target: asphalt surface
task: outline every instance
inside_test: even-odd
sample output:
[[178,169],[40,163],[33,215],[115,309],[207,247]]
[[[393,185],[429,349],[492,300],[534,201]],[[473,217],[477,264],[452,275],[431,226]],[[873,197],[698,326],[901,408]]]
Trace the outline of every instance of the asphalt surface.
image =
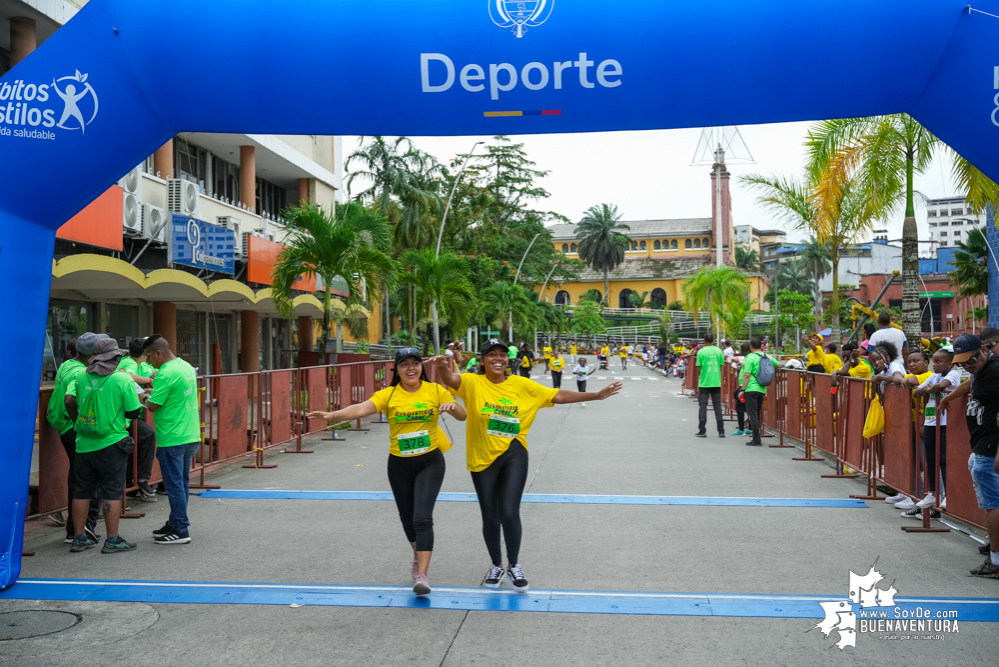
[[[836,649],[837,632],[827,637],[814,627],[821,619],[497,611],[321,606],[0,600],[0,623],[6,611],[51,610],[75,613],[82,620],[68,629],[37,637],[0,642],[0,665],[36,666],[129,664],[146,665],[196,661],[222,665],[593,665],[597,664],[828,665],[938,665],[958,658],[963,665],[995,665],[999,623],[959,621],[959,632],[941,633],[942,639],[913,639],[914,633],[859,634],[855,648]],[[851,571],[865,575],[874,563],[901,596],[999,599],[999,580],[971,578],[967,571],[981,563],[977,542],[962,533],[906,534],[898,528],[911,522],[885,503],[871,501],[868,508],[736,507],[535,503],[523,505],[524,538],[520,561],[534,589],[747,594],[824,595],[835,601],[848,596]],[[30,523],[25,545],[37,554],[24,560],[22,578],[329,584],[408,586],[411,554],[392,502],[367,500],[214,499],[191,497],[191,545],[154,546],[150,532],[164,523],[168,503],[132,503],[146,517],[122,522],[122,535],[140,544],[136,552],[103,556],[98,549],[70,555],[61,529],[42,521]],[[627,371],[603,372],[590,380],[591,391],[623,376],[624,390],[612,400],[543,409],[531,431],[528,493],[567,494],[844,498],[864,490],[857,480],[819,478],[830,469],[823,463],[792,461],[798,450],[745,447],[743,437],[694,439],[697,407],[689,397],[678,396],[680,383],[631,366]],[[368,424],[370,432],[349,432],[341,443],[309,438],[310,455],[269,454],[277,469],[255,470],[235,466],[211,475],[225,489],[282,489],[336,491],[386,491],[387,424]],[[489,565],[476,502],[441,502],[435,510],[436,547],[429,574],[432,587],[477,587]],[[463,427],[450,419],[454,442],[442,491],[474,492],[465,464]]]

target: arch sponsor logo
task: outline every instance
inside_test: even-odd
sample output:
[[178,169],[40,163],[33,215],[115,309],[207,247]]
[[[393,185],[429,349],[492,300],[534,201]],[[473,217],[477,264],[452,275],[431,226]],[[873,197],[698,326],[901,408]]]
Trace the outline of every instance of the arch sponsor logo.
[[874,634],[879,640],[943,640],[946,634],[959,632],[958,615],[956,610],[923,608],[916,605],[896,604],[894,597],[898,592],[893,583],[886,588],[877,586],[886,577],[875,569],[876,563],[866,575],[858,575],[851,571],[849,581],[849,596],[845,599],[819,603],[824,613],[825,618],[811,629],[818,628],[827,638],[835,631],[839,637],[835,646],[843,650],[848,646],[856,648],[857,634]]
[[[999,119],[997,119],[997,112],[999,112],[999,92],[996,92],[993,101],[995,106],[991,113],[991,120],[994,125],[999,126]],[[999,91],[999,66],[994,66],[994,90]]]
[[522,38],[529,28],[537,27],[543,24],[551,15],[554,5],[554,0],[488,0],[488,5],[490,17],[497,26],[503,28],[510,28],[512,33],[518,38]]
[[88,80],[88,74],[76,70],[74,74],[53,79],[46,83],[36,83],[18,79],[0,84],[0,135],[36,139],[55,140],[57,135],[56,129],[85,134],[88,126],[96,119],[99,109],[98,94]]

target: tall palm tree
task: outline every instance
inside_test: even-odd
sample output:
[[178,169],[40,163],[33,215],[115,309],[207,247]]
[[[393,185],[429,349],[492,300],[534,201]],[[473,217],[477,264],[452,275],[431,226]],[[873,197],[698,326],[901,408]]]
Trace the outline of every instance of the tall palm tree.
[[957,243],[958,248],[954,253],[954,260],[948,263],[956,268],[948,274],[953,283],[958,286],[957,297],[961,299],[978,296],[988,292],[988,249],[986,237],[982,230],[978,228],[972,228],[967,235],[967,240]]
[[814,294],[815,284],[812,278],[813,272],[803,258],[793,258],[778,266],[777,282],[781,290],[788,290],[804,294]]
[[[383,217],[355,203],[336,205],[333,211],[327,212],[312,204],[304,203],[297,207],[290,207],[283,212],[286,247],[279,254],[272,273],[272,293],[275,304],[284,317],[291,317],[294,313],[291,292],[299,275],[321,278],[324,288],[322,335],[320,345],[321,359],[324,363],[329,338],[332,303],[331,284],[338,277],[346,282],[348,294],[343,304],[348,310],[374,299],[379,286],[392,277],[396,266],[388,254],[390,243],[389,226]],[[337,351],[342,351],[342,339],[338,337]]]
[[648,299],[649,291],[645,291],[640,294],[636,292],[631,292],[629,295],[629,301],[632,308],[640,309],[643,308],[652,308],[653,304]]
[[728,305],[724,311],[720,313],[720,322],[727,339],[745,339],[747,331],[746,318],[751,308],[751,303],[747,295],[743,300],[734,299]]
[[[744,176],[741,181],[758,194],[757,202],[774,213],[794,230],[810,232],[826,249],[829,256],[833,286],[831,301],[832,319],[832,339],[840,337],[839,294],[839,263],[848,250],[849,245],[858,241],[872,230],[875,222],[886,215],[890,207],[866,192],[861,184],[851,178],[841,185],[838,197],[825,204],[819,196],[819,187],[826,170],[821,162],[809,166],[802,178],[753,175]],[[813,293],[818,280],[808,281],[813,287],[806,293]],[[782,277],[778,281],[781,289],[786,288]]]
[[[437,303],[439,322],[450,326],[452,331],[462,331],[468,326],[474,307],[475,296],[472,284],[469,279],[470,270],[466,261],[450,250],[444,250],[438,258],[431,247],[423,251],[407,250],[398,261],[406,270],[398,277],[401,283],[412,286],[411,297],[411,309],[418,313],[428,313],[432,303]],[[430,321],[428,317],[424,317],[421,322],[426,323]]]
[[513,322],[510,318],[511,313],[519,326],[529,323],[533,315],[530,302],[524,291],[523,287],[499,280],[482,290],[481,297],[486,303],[489,311],[487,316],[491,324],[498,324],[501,330],[506,327],[508,340],[511,336]]
[[579,258],[592,269],[602,271],[604,279],[604,288],[603,300],[605,306],[609,304],[609,271],[614,269],[624,261],[624,253],[631,240],[623,233],[630,231],[630,227],[619,222],[622,216],[618,212],[616,205],[604,203],[588,209],[578,224],[575,235],[579,240],[578,248]]
[[813,236],[806,243],[804,251],[800,256],[806,265],[812,268],[814,283],[814,294],[813,292],[816,331],[820,330],[823,312],[821,291],[819,283],[822,278],[829,273],[831,266],[829,261],[830,257],[828,248],[819,241],[817,237]]
[[762,268],[759,256],[756,250],[747,250],[742,247],[736,247],[735,252],[736,267],[752,273],[762,273]]
[[730,266],[713,267],[703,266],[683,283],[682,290],[685,301],[685,309],[694,314],[695,323],[698,311],[707,310],[716,324],[721,324],[723,312],[736,308],[748,298],[749,282],[742,271]]

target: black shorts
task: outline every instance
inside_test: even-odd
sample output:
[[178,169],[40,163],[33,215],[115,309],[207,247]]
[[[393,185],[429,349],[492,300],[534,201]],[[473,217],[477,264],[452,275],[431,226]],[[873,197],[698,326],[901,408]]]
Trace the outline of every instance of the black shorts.
[[103,499],[112,501],[121,499],[124,491],[125,477],[129,454],[133,447],[133,439],[127,435],[123,440],[97,451],[83,453],[77,452],[75,463],[76,483],[74,499],[89,500],[99,488]]

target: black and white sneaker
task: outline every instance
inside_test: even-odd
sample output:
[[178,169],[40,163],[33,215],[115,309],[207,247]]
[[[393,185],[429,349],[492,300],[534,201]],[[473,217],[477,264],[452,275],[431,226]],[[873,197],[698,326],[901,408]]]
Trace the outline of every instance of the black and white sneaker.
[[978,550],[981,555],[990,555],[990,550],[991,544],[987,543],[980,546]]
[[490,568],[481,585],[488,588],[498,588],[503,579],[506,575],[506,571],[501,567],[493,565]]
[[[922,513],[924,510],[918,507],[912,507],[914,508],[901,513],[901,516],[914,519],[921,520],[924,518]],[[941,518],[941,514],[936,510],[930,508],[930,519],[937,519]]]
[[88,527],[85,527],[85,534],[96,543],[103,537],[98,534],[92,529]]
[[174,531],[173,530],[169,523],[165,523],[164,526],[151,532],[155,536],[160,536],[168,534]]
[[188,531],[180,532],[172,530],[170,532],[155,538],[155,544],[184,544],[189,543],[192,541]]
[[529,588],[529,584],[519,564],[514,564],[506,573],[508,577],[511,581],[514,589],[520,592],[526,592]]
[[148,484],[148,481],[140,481],[138,484],[139,489],[138,494],[141,499],[146,502],[157,502],[155,490]]

